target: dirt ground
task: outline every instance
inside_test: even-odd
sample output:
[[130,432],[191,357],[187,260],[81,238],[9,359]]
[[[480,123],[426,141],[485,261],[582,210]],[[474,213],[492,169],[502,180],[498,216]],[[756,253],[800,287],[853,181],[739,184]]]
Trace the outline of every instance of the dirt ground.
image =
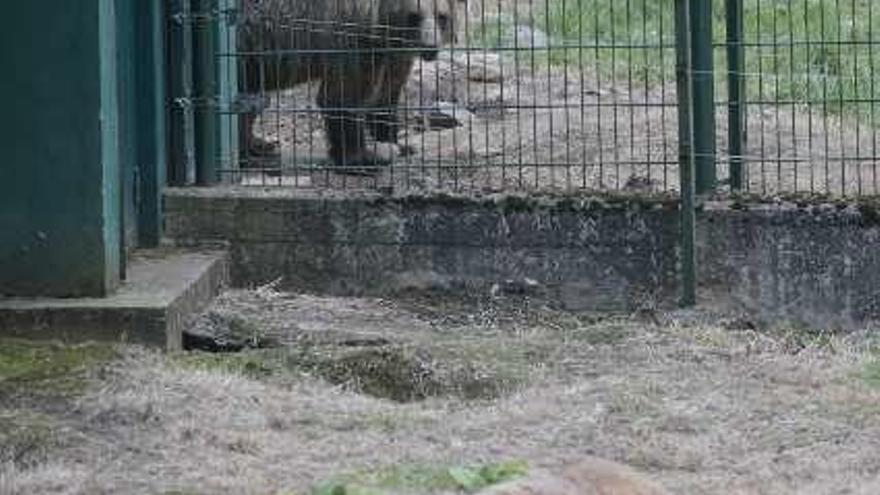
[[[314,87],[303,87],[276,95],[270,108],[257,123],[257,134],[281,144],[284,178],[274,178],[257,174],[244,177],[245,184],[332,188],[480,190],[579,190],[634,189],[638,191],[673,191],[679,189],[676,87],[670,75],[664,81],[656,74],[649,83],[623,78],[598,77],[589,65],[546,69],[530,64],[530,57],[520,55],[521,63],[487,50],[451,50],[435,62],[420,62],[413,71],[400,108],[408,123],[399,140],[414,152],[404,156],[384,145],[375,145],[379,154],[393,159],[393,163],[374,177],[360,178],[334,173],[327,165],[321,120],[314,105]],[[824,113],[821,108],[787,105],[749,105],[746,128],[748,140],[744,156],[748,191],[768,195],[797,192],[842,195],[872,194],[880,191],[877,130],[866,124]],[[727,119],[726,105],[717,106],[718,175],[722,180],[728,176]],[[442,130],[443,124],[424,127],[425,114],[442,122],[457,121],[458,126]],[[536,50],[539,63],[542,51]]]
[[[51,428],[52,444],[23,458],[0,448],[0,494],[171,494],[305,494],[315,484],[344,474],[524,460],[529,467],[556,467],[591,454],[631,464],[678,494],[880,494],[880,374],[871,331],[839,337],[760,327],[757,323],[704,310],[617,316],[562,313],[526,300],[483,299],[466,302],[427,297],[398,300],[326,298],[262,290],[227,292],[199,321],[192,332],[223,337],[253,347],[229,354],[190,353],[172,356],[133,347],[118,348],[119,358],[92,370],[83,392],[49,406],[29,385],[3,397],[0,419],[14,425],[38,414]],[[441,493],[443,489],[398,481],[387,493]],[[353,356],[365,357],[367,366],[338,366]],[[377,377],[395,382],[391,388],[370,387]],[[393,390],[412,392],[393,397]]]

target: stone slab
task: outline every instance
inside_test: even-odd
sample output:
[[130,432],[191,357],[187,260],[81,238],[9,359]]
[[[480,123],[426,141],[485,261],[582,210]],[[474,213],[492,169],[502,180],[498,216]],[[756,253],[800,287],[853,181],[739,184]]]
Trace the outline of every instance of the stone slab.
[[127,279],[113,295],[103,298],[0,298],[0,335],[28,338],[57,338],[68,341],[97,340],[125,341],[164,347],[172,351],[182,347],[182,331],[189,318],[208,304],[229,281],[229,263],[227,254],[223,251],[161,248],[135,251],[130,258]]

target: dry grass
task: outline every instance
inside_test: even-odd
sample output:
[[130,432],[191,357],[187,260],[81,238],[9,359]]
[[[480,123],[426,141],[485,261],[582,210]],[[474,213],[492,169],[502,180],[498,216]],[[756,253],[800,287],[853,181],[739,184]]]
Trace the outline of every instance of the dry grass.
[[880,492],[880,413],[880,391],[861,378],[867,363],[873,363],[863,336],[811,339],[775,334],[723,329],[718,319],[687,313],[665,314],[659,327],[626,317],[591,320],[545,310],[460,308],[441,302],[417,304],[361,299],[331,299],[234,292],[218,304],[277,332],[377,332],[404,340],[426,337],[478,340],[487,347],[535,342],[551,348],[533,367],[528,387],[492,401],[465,401],[448,396],[405,405],[364,396],[297,373],[255,379],[223,369],[180,366],[177,359],[133,348],[83,396],[65,419],[82,434],[82,440],[54,451],[44,463],[27,468],[8,465],[0,468],[0,493],[160,493],[176,490],[186,493],[272,494],[302,492],[315,483],[343,473],[397,466],[439,466],[521,459],[536,467],[559,467],[588,453],[632,464],[681,494],[871,494]]

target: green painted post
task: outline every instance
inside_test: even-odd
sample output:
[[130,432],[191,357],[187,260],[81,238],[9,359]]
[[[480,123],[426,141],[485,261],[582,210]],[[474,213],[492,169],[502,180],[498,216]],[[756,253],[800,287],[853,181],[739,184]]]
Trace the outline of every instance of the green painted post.
[[195,136],[195,151],[197,175],[197,184],[202,185],[211,185],[218,181],[218,154],[219,118],[216,102],[218,96],[217,81],[218,69],[216,61],[217,21],[217,0],[192,0],[193,30],[193,64]]
[[[221,17],[217,25],[217,39],[216,46],[219,54],[217,62],[218,68],[217,84],[219,93],[219,105],[223,112],[219,120],[218,132],[219,162],[220,168],[224,170],[235,170],[238,166],[238,121],[237,114],[232,111],[232,103],[236,100],[238,92],[238,68],[237,59],[234,55],[237,51],[237,28],[235,23],[237,18],[236,6],[239,0],[218,0],[218,6]],[[234,178],[231,175],[219,177],[226,182]]]
[[726,25],[728,88],[728,141],[730,161],[729,165],[730,183],[731,190],[735,191],[742,190],[744,182],[744,156],[746,139],[745,116],[745,110],[744,63],[745,59],[743,43],[744,39],[744,20],[743,0],[726,0]]
[[101,297],[113,291],[120,282],[120,211],[116,37],[115,0],[92,0],[73,2],[52,2],[50,9],[45,2],[5,2],[3,9],[3,28],[0,32],[0,55],[5,72],[0,79],[0,100],[8,118],[0,119],[0,149],[4,150],[0,183],[0,294],[18,296]]
[[193,106],[193,34],[190,0],[167,0],[168,38],[168,62],[169,98],[171,102],[171,108],[169,120],[169,173],[168,180],[170,184],[178,186],[191,185],[196,183],[195,128]]
[[713,191],[716,185],[716,131],[714,89],[714,73],[712,25],[712,0],[690,0],[689,9],[691,44],[692,92],[692,104],[694,131],[693,151],[695,158],[695,181],[697,195]]
[[119,150],[120,200],[122,215],[121,229],[122,243],[120,254],[120,269],[124,280],[127,253],[138,245],[138,224],[137,191],[139,176],[137,157],[137,144],[139,137],[138,107],[136,90],[139,83],[136,72],[137,58],[141,55],[137,52],[136,41],[136,26],[140,21],[136,16],[136,3],[125,0],[115,0],[116,60],[117,69],[118,119],[117,137]]
[[136,196],[138,211],[138,222],[139,246],[152,247],[159,245],[162,222],[161,210],[162,200],[162,189],[166,181],[167,158],[166,153],[166,139],[165,42],[164,15],[163,0],[141,0],[136,3],[135,17],[136,27],[136,98],[138,122],[137,127],[137,169]]
[[696,289],[695,210],[695,170],[696,162],[693,150],[694,142],[694,115],[692,103],[693,87],[691,49],[689,0],[675,0],[676,46],[676,71],[678,102],[680,191],[681,197],[681,261],[682,293],[681,302],[682,306],[692,306],[696,304]]

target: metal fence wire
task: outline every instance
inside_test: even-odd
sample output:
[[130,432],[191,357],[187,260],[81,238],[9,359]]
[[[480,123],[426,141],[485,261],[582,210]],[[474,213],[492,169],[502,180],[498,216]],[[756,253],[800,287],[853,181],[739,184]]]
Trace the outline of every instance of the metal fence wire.
[[[842,195],[876,194],[878,190],[878,103],[876,67],[880,66],[880,6],[872,0],[741,0],[729,3],[726,15],[728,26],[740,24],[741,35],[715,45],[722,67],[727,67],[731,82],[721,88],[734,88],[735,100],[742,103],[742,129],[748,137],[745,145],[737,142],[736,134],[719,132],[719,149],[727,153],[720,160],[744,169],[743,188],[759,194],[802,192]],[[718,114],[723,116],[730,106],[727,100],[719,105]],[[724,27],[720,16],[716,22],[716,34]],[[731,55],[734,63],[725,65]]]
[[[802,192],[850,195],[877,193],[877,97],[874,67],[880,64],[880,39],[874,34],[880,8],[870,0],[340,0],[238,0],[228,9],[184,16],[183,22],[227,26],[210,45],[216,79],[212,94],[183,98],[216,111],[218,143],[213,174],[223,182],[315,188],[363,188],[538,191],[623,190],[651,192],[679,190],[680,142],[679,107],[692,111],[698,191],[732,188],[764,194]],[[687,72],[694,85],[681,87],[681,43],[691,42]],[[694,87],[684,101],[679,102],[679,88]],[[683,4],[690,4],[690,16],[681,17]]]

